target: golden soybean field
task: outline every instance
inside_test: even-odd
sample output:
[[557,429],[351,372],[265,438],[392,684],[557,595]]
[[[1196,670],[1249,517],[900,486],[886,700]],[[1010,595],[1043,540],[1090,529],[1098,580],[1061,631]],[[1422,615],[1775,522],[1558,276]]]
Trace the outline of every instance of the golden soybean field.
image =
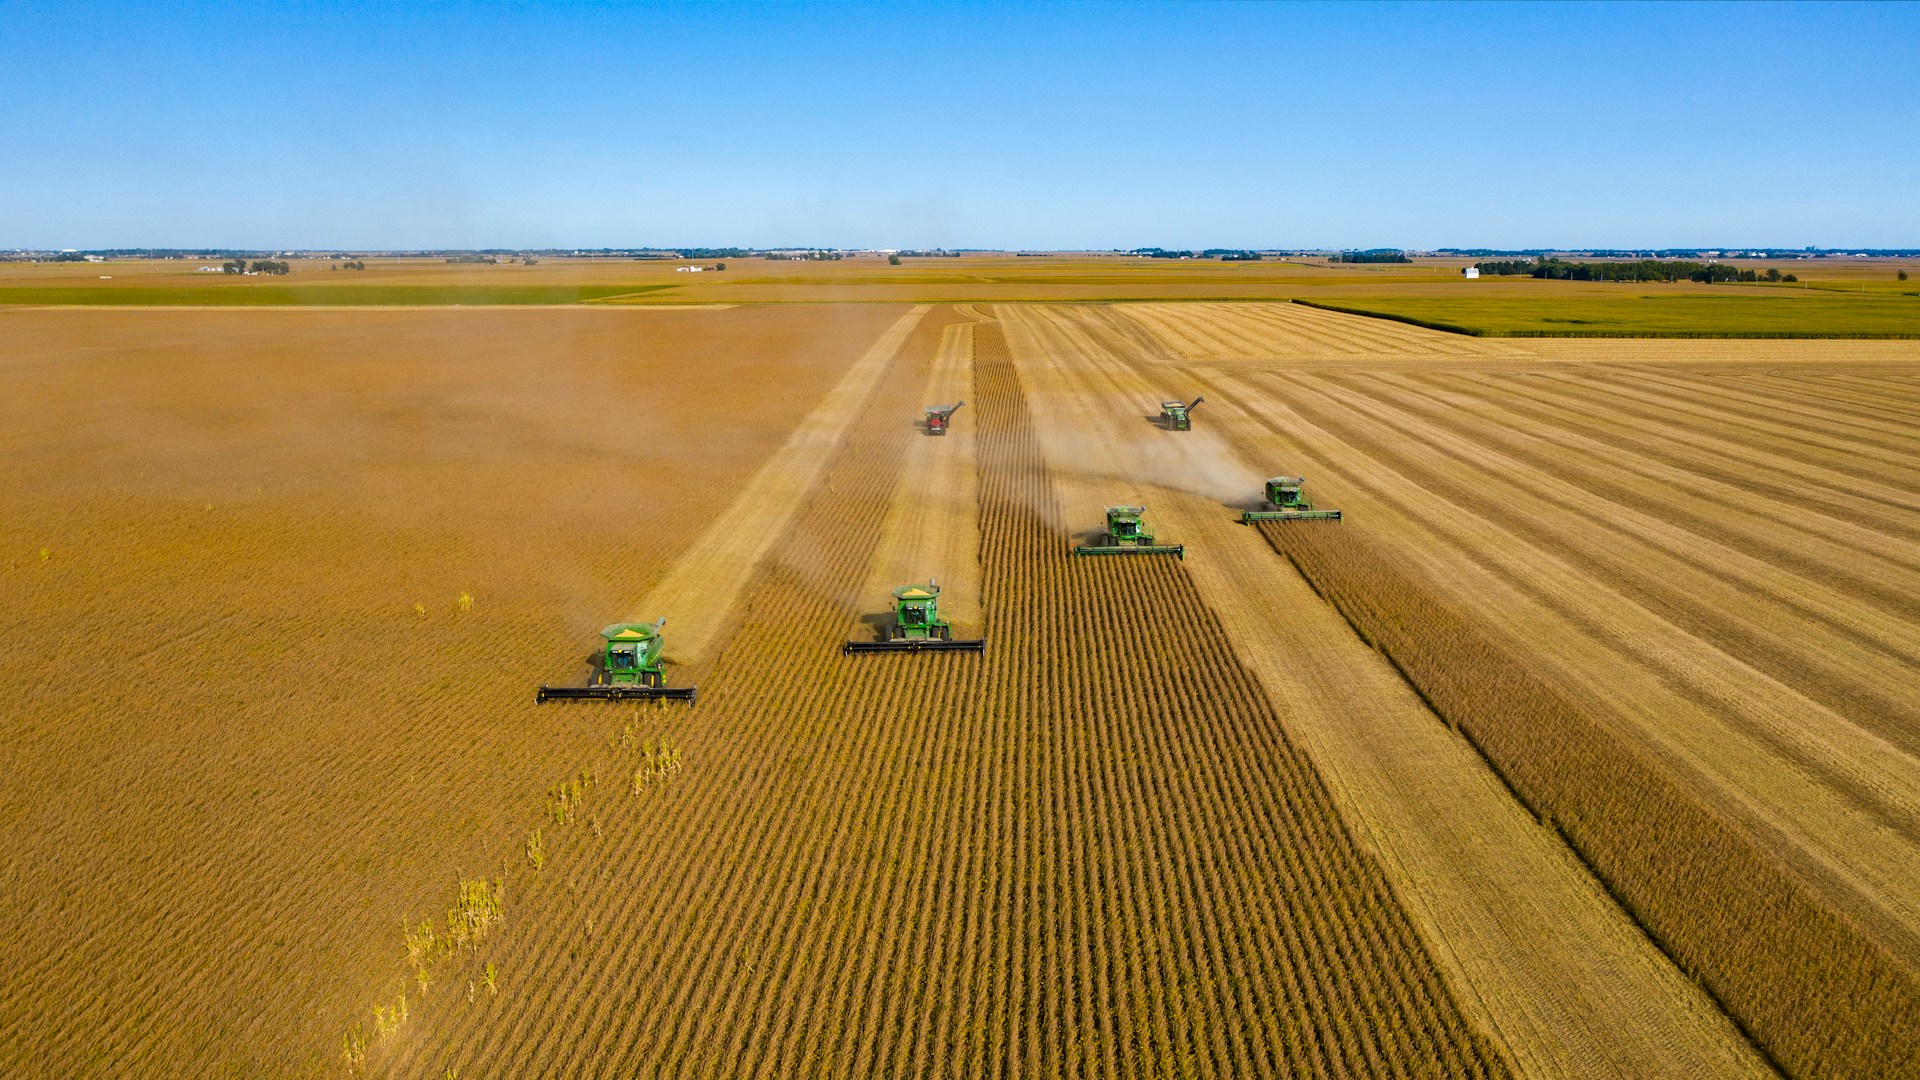
[[[1913,1076],[1920,1051],[1920,843],[1914,713],[1920,709],[1920,345],[1898,342],[1481,340],[1281,303],[1054,305],[933,303],[435,311],[10,311],[0,367],[0,681],[7,695],[0,1071],[11,1075],[612,1076]],[[666,614],[670,683],[700,685],[699,704],[532,703],[537,683],[579,680],[601,624]],[[926,576],[983,655],[842,656],[840,642],[872,632],[891,585]],[[1137,502],[1187,558],[1074,559],[1069,548],[1115,503]],[[1297,473],[1343,523],[1239,525],[1266,475]],[[967,398],[951,436],[930,440],[914,426],[923,406]],[[1191,433],[1150,424],[1161,398],[1203,395]]]

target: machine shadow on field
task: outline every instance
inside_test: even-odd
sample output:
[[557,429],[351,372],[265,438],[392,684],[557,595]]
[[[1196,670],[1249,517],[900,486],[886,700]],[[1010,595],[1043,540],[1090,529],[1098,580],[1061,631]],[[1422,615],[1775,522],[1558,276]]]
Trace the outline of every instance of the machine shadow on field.
[[882,641],[886,640],[894,620],[894,614],[888,611],[862,613],[858,617],[858,623],[866,632],[871,640]]

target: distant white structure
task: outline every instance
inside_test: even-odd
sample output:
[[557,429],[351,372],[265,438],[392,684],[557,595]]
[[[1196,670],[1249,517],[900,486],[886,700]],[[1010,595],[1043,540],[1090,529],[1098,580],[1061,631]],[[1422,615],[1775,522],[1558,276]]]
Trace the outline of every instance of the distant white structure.
[[703,272],[705,268],[696,266],[682,266],[676,268],[676,272]]
[[1477,267],[1471,266],[1463,268],[1462,274],[1465,279],[1478,279],[1480,276],[1480,271]]

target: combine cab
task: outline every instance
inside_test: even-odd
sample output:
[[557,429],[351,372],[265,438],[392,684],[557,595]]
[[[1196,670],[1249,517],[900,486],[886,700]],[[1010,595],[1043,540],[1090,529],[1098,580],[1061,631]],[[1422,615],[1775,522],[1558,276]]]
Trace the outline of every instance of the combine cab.
[[954,404],[931,407],[925,410],[926,421],[926,430],[929,435],[941,436],[946,435],[952,414],[966,403],[962,400]]
[[1145,523],[1146,506],[1113,506],[1106,509],[1107,527],[1100,543],[1075,546],[1075,555],[1126,555],[1171,554],[1184,559],[1184,545],[1156,545],[1154,536]]
[[1163,429],[1171,431],[1191,431],[1191,412],[1204,401],[1204,397],[1196,397],[1191,403],[1175,400],[1162,401],[1159,423]]
[[662,667],[662,628],[666,620],[662,618],[653,623],[625,623],[608,626],[601,633],[606,642],[603,663],[588,685],[579,687],[540,686],[537,699],[540,703],[550,699],[600,699],[604,700],[661,699],[695,701],[697,690],[691,687],[665,687]]
[[938,612],[939,586],[930,581],[925,584],[912,584],[899,587],[891,591],[896,603],[895,619],[885,639],[872,641],[847,641],[843,653],[943,651],[984,652],[984,639],[954,641],[950,624],[940,618]]
[[1266,521],[1317,520],[1341,520],[1341,510],[1315,510],[1311,501],[1303,493],[1304,477],[1277,476],[1265,481],[1265,502],[1262,509],[1243,513],[1241,520],[1243,524]]

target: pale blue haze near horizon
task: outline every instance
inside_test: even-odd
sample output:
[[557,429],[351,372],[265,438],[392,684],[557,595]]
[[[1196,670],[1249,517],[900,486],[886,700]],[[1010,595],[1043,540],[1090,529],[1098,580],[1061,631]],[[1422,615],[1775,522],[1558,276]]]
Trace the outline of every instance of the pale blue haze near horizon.
[[0,2],[0,247],[230,246],[255,248],[598,247],[695,245],[997,248],[1490,246],[1645,247],[1738,245],[1920,247],[1920,6],[1910,4],[1116,5],[41,4]]

